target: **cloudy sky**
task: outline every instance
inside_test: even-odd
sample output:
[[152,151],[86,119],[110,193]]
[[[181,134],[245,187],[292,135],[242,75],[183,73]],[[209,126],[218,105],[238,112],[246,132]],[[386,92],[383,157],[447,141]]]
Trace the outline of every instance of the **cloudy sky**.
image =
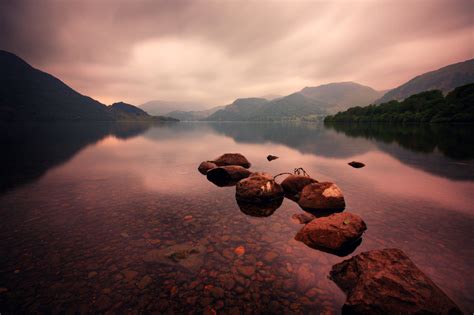
[[0,48],[17,54],[34,66],[53,74],[80,92],[93,97],[107,104],[120,100],[139,105],[152,99],[200,102],[210,106],[226,104],[238,97],[261,96],[272,94],[288,94],[304,87],[339,81],[355,81],[381,90],[394,87],[421,73],[474,57],[474,0],[412,0],[254,1],[233,0],[223,1],[61,0],[1,0],[0,5]]

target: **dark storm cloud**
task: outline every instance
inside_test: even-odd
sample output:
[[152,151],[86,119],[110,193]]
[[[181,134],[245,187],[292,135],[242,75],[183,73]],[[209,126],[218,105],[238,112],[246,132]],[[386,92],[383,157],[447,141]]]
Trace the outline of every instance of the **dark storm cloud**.
[[474,10],[472,1],[388,1],[209,1],[51,1],[0,1],[0,48],[14,52],[36,66],[53,73],[80,91],[107,102],[120,99],[137,103],[151,99],[190,100],[216,104],[229,101],[238,96],[262,95],[270,93],[285,94],[304,86],[343,80],[354,80],[382,89],[401,83],[416,74],[454,62],[473,57],[473,26],[471,20]]

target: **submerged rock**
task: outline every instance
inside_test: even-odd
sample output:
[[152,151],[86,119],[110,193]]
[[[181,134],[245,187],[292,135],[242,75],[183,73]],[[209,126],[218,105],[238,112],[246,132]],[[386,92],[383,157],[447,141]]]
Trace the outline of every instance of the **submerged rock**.
[[245,168],[250,168],[251,164],[247,159],[246,157],[239,153],[226,153],[212,161],[214,163],[218,166],[223,166],[236,165],[241,166]]
[[204,161],[199,165],[198,170],[201,174],[206,175],[208,171],[217,167],[218,166],[214,163],[210,161]]
[[302,228],[297,234],[295,239],[302,242],[310,247],[342,256],[346,255],[353,251],[360,243],[360,239],[362,235],[367,228],[365,222],[357,215],[347,212],[333,214],[327,217],[318,218],[311,221]]
[[276,183],[274,179],[264,175],[258,174],[254,174],[249,177],[238,182],[236,188],[236,199],[243,202],[258,204],[263,204],[271,202],[277,200],[283,200],[284,194],[282,187],[277,183]]
[[269,156],[268,154],[267,159],[269,162],[279,158],[278,156],[270,155]]
[[316,218],[316,217],[308,213],[297,213],[299,214],[294,214],[292,215],[292,219],[296,222],[300,224],[306,224]]
[[284,191],[286,197],[294,201],[298,202],[299,198],[300,198],[300,194],[304,187],[310,184],[314,183],[318,183],[318,181],[310,177],[301,175],[289,175],[282,181],[281,185]]
[[323,182],[321,183],[313,183],[305,186],[301,192],[301,194],[298,203],[304,210],[312,211],[316,214],[320,213],[321,214],[327,214],[327,212],[333,212],[340,211],[344,210],[345,206],[345,201],[342,192],[336,184],[328,182]]
[[220,187],[227,186],[232,186],[241,180],[250,176],[251,172],[245,168],[241,166],[231,165],[233,166],[224,166],[215,168],[208,171],[206,175],[208,180],[216,185]]
[[350,162],[347,164],[351,166],[354,168],[361,168],[365,166],[365,164],[360,162],[354,161]]
[[187,243],[174,245],[163,249],[154,249],[149,251],[144,255],[143,260],[147,263],[155,263],[165,265],[178,266],[185,270],[195,272],[199,271],[204,262],[205,248],[203,245]]
[[374,250],[362,253],[333,266],[329,276],[347,295],[347,299],[343,307],[343,314],[454,314],[463,314],[458,306],[430,279],[408,258],[404,252],[398,249],[385,249],[381,250]]

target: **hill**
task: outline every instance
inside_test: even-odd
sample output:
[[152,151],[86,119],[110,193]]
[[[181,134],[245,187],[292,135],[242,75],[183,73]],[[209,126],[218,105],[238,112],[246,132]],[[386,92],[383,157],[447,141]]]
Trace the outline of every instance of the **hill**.
[[442,91],[438,90],[427,91],[412,95],[401,102],[394,100],[378,105],[371,105],[364,107],[355,107],[325,118],[325,122],[329,123],[348,122],[364,122],[413,123],[474,123],[474,84],[469,84],[457,88],[450,92],[444,97]]
[[430,90],[440,90],[444,93],[447,93],[457,87],[468,84],[474,83],[474,58],[463,62],[452,64],[434,71],[428,72],[418,76],[412,79],[398,87],[389,91],[382,97],[375,102],[379,104],[392,100],[402,100],[414,94]]
[[112,120],[113,118],[105,105],[89,97],[82,95],[71,88],[58,79],[51,75],[34,68],[17,56],[11,53],[4,51],[0,51],[0,120],[20,121],[63,120]]
[[314,87],[304,87],[299,93],[309,98],[315,99],[325,103],[333,105],[329,111],[333,113],[350,108],[350,107],[359,106],[370,104],[382,96],[383,92],[374,90],[373,88],[353,82],[339,82],[335,83],[331,83]]
[[185,112],[192,111],[197,111],[206,110],[205,105],[199,103],[185,102],[167,101],[157,100],[153,100],[140,105],[138,106],[151,115],[167,115],[172,112],[179,111]]
[[224,108],[226,106],[218,106],[209,109],[197,111],[183,111],[179,110],[173,111],[168,113],[167,116],[178,119],[182,121],[194,121],[201,120],[213,114],[217,111]]

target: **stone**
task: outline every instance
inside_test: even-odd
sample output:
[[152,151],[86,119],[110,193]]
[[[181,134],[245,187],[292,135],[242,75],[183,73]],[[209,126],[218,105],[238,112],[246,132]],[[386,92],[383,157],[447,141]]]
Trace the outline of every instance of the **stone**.
[[302,213],[298,214],[294,214],[292,215],[292,219],[296,222],[300,224],[306,224],[316,218],[315,216],[307,213]]
[[143,260],[147,263],[153,263],[177,267],[180,267],[184,270],[191,272],[195,272],[199,271],[204,262],[204,258],[206,251],[205,246],[200,244],[186,243],[173,245],[166,248],[153,249],[144,254]]
[[198,170],[201,174],[206,175],[208,171],[217,167],[218,166],[214,163],[210,161],[204,161],[199,165]]
[[301,265],[300,265],[296,272],[296,285],[298,289],[299,290],[303,292],[304,292],[313,287],[314,287],[314,283],[316,282],[316,275],[311,271],[312,267],[308,264],[303,264]]
[[275,160],[279,158],[278,156],[270,155],[269,156],[268,154],[267,159],[269,162]]
[[186,215],[186,217],[185,215],[183,219],[187,221],[194,219],[193,218],[193,216],[191,215]]
[[240,166],[246,168],[250,168],[251,164],[247,159],[246,157],[239,153],[226,153],[212,161],[214,163],[218,166],[224,166],[235,165]]
[[146,275],[136,284],[139,289],[143,289],[145,288],[152,283],[153,279],[148,275]]
[[296,202],[299,200],[301,192],[305,186],[313,183],[317,183],[318,181],[310,177],[301,175],[289,175],[282,181],[281,185],[284,191],[285,197],[286,197]]
[[242,246],[237,246],[239,247],[235,248],[234,252],[237,256],[241,256],[245,254],[245,248]]
[[88,275],[88,277],[89,279],[95,277],[98,273],[94,271],[93,272],[89,272]]
[[282,187],[272,179],[270,179],[266,176],[258,174],[255,174],[239,181],[236,186],[236,199],[243,202],[259,204],[263,204],[277,200],[283,200],[284,194]]
[[365,164],[360,162],[354,161],[350,162],[347,164],[351,166],[354,168],[361,168],[365,166]]
[[273,251],[269,251],[264,254],[263,258],[267,263],[271,263],[272,262],[277,258],[279,257],[279,254],[276,252]]
[[230,186],[234,186],[238,182],[243,179],[249,177],[251,172],[241,166],[237,166],[234,165],[230,166],[225,166],[219,167],[212,169],[207,172],[207,179],[211,182],[220,187]]
[[237,266],[237,268],[238,272],[247,277],[252,277],[250,276],[254,275],[256,269],[255,266],[248,265],[239,265],[241,266]]
[[127,282],[131,282],[138,274],[138,272],[136,271],[130,270],[126,270],[122,272],[123,276],[124,276],[124,280]]
[[362,235],[367,228],[365,222],[357,215],[347,212],[342,213],[338,213],[325,217],[314,219],[303,227],[297,234],[295,239],[302,242],[310,247],[335,254],[344,256],[353,251],[360,243],[359,241]]
[[328,182],[323,182],[321,183],[313,183],[305,186],[301,192],[300,198],[298,202],[299,206],[303,209],[311,212],[317,215],[318,213],[322,215],[332,212],[343,211],[345,207],[345,201],[342,192],[336,184]]
[[416,266],[401,249],[389,249],[375,250],[364,252],[333,266],[329,276],[347,296],[343,309],[344,314],[456,314],[463,314],[458,306],[429,278]]

